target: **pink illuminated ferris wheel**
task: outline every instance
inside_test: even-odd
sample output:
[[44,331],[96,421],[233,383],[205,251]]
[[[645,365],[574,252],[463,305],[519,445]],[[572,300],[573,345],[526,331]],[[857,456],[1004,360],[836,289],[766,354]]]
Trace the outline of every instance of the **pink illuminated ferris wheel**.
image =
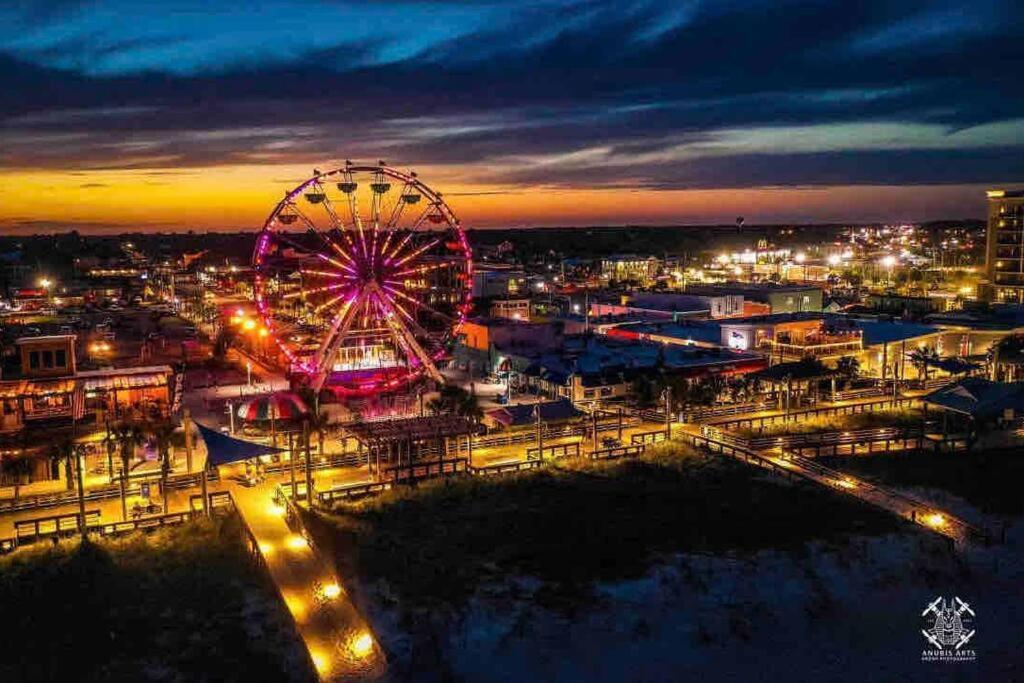
[[292,376],[318,390],[326,386],[342,394],[364,395],[397,389],[422,375],[442,382],[436,363],[446,356],[470,306],[471,250],[457,218],[441,196],[421,182],[414,173],[401,173],[383,164],[362,167],[348,162],[343,168],[316,174],[286,194],[271,214],[258,237],[253,257],[256,305],[269,332],[289,361]]

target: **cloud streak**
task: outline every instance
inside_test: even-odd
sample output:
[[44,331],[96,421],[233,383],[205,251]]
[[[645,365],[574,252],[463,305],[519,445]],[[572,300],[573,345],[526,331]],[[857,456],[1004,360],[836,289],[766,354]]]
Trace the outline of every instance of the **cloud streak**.
[[[444,173],[508,191],[531,187],[687,189],[885,184],[964,184],[1024,181],[1024,92],[1015,84],[1024,65],[1024,9],[1015,2],[771,2],[603,2],[539,0],[509,5],[495,2],[298,3],[276,0],[233,27],[214,11],[167,14],[161,3],[148,3],[146,11],[166,15],[158,30],[147,21],[110,23],[128,3],[98,2],[92,11],[73,4],[34,16],[18,8],[8,24],[22,31],[0,54],[0,89],[17,95],[0,100],[0,169],[191,169],[252,164],[272,165],[319,164],[347,158],[385,158],[403,165],[444,169]],[[292,16],[302,6],[304,22]]]

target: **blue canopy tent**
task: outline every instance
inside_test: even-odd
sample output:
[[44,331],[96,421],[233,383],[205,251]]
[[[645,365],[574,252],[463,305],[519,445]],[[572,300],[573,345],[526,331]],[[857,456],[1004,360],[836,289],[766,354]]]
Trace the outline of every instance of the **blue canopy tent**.
[[243,440],[222,434],[215,430],[194,421],[206,446],[208,454],[208,465],[221,465],[231,463],[282,452],[287,449],[279,448]]

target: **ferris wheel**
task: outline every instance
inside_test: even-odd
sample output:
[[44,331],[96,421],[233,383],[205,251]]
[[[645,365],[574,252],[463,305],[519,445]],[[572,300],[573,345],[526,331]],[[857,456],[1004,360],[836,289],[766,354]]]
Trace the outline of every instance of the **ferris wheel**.
[[318,391],[326,386],[342,394],[365,395],[395,390],[422,376],[442,382],[436,363],[447,355],[470,307],[472,264],[470,246],[456,216],[437,191],[430,189],[413,172],[403,173],[384,165],[360,166],[347,161],[342,168],[315,174],[287,193],[271,213],[257,239],[253,255],[255,303],[269,334],[287,358],[292,375]]

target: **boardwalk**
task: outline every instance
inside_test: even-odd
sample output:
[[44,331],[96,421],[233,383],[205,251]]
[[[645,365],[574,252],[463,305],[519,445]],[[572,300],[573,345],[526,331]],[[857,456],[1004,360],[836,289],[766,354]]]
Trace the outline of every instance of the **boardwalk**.
[[700,448],[732,457],[747,463],[808,481],[842,494],[851,496],[949,538],[959,546],[973,542],[987,543],[991,540],[990,535],[941,509],[929,503],[900,492],[873,484],[862,479],[823,466],[811,460],[788,453],[781,449],[757,451],[714,438],[714,431],[705,427],[701,433],[693,429],[689,429],[682,433],[683,438]]
[[278,590],[294,620],[321,680],[328,681],[379,680],[387,670],[385,657],[369,627],[352,603],[329,562],[317,552],[287,503],[276,502],[272,485],[266,484],[255,488],[231,487],[236,506]]

